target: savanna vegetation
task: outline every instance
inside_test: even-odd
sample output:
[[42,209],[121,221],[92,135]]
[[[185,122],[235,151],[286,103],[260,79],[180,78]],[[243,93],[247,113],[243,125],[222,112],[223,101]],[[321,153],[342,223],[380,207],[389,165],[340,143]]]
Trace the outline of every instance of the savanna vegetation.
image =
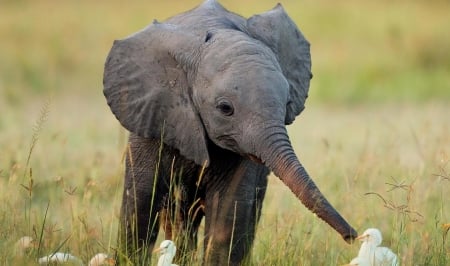
[[[402,265],[448,265],[450,261],[450,243],[447,225],[450,221],[450,36],[449,1],[320,1],[305,0],[301,1],[280,1],[312,44],[313,78],[306,110],[289,129],[293,145],[305,166],[324,194],[360,233],[369,227],[377,227],[384,233],[383,244],[397,252]],[[0,8],[0,246],[0,265],[35,265],[35,259],[55,251],[71,252],[86,261],[95,253],[102,252],[113,254],[116,243],[123,171],[123,156],[127,134],[111,114],[102,94],[103,63],[114,39],[122,38],[142,28],[155,18],[160,20],[195,6],[200,1],[19,1],[1,1]],[[357,254],[360,244],[348,245],[328,226],[305,209],[276,177],[271,177],[250,265],[339,265],[347,263]],[[246,17],[273,8],[277,1],[248,1],[222,0],[222,5]],[[17,256],[14,243],[25,234],[36,238],[37,244],[26,257]]]

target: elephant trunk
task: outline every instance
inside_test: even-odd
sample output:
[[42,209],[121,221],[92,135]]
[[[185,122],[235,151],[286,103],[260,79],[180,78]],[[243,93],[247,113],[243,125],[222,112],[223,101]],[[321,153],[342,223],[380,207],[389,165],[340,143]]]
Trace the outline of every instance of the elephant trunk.
[[258,156],[266,166],[270,168],[296,196],[306,207],[327,223],[339,233],[340,233],[346,242],[351,243],[357,237],[357,233],[331,205],[320,191],[301,164],[294,152],[287,134],[286,129],[284,126],[276,126],[265,132],[270,132],[263,139],[264,147]]

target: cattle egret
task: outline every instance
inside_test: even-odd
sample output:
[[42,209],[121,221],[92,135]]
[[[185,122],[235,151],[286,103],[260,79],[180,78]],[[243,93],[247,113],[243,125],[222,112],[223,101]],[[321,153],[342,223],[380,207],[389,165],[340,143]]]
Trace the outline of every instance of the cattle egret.
[[[57,252],[52,254],[38,259],[38,263],[41,265],[58,264],[83,265],[83,262],[78,258],[68,253]],[[21,256],[25,255],[33,248],[37,248],[37,244],[32,237],[24,236],[17,241],[15,245],[16,249],[16,253]],[[115,265],[115,260],[108,255],[103,253],[99,253],[92,257],[87,266],[96,266]]]
[[28,236],[23,236],[25,237],[21,237],[16,243],[15,246],[16,254],[20,256],[22,256],[30,252],[31,249],[36,248],[36,243],[32,237]]
[[38,263],[41,265],[46,265],[56,263],[56,264],[60,264],[69,263],[77,265],[83,265],[82,261],[78,258],[68,253],[57,252],[55,253],[38,259]]
[[88,266],[102,266],[111,265],[115,265],[115,260],[108,255],[103,253],[99,253],[92,257],[88,264]]
[[158,266],[177,266],[176,264],[172,264],[172,261],[176,253],[176,247],[172,240],[165,240],[161,242],[160,247],[156,249],[153,251],[154,253],[159,252],[160,256],[158,260]]
[[[59,265],[63,265],[67,264],[72,265],[84,265],[82,261],[78,258],[68,253],[57,252],[51,255],[46,256],[38,259],[38,263],[41,265],[55,264]],[[114,265],[115,261],[106,254],[100,253],[92,257],[87,266],[99,266]]]
[[373,228],[369,228],[361,235],[356,238],[362,242],[361,247],[359,251],[358,256],[351,261],[348,265],[369,266],[398,266],[397,256],[387,247],[379,247],[382,241],[382,237],[381,232],[377,229]]
[[350,263],[343,266],[369,266],[371,265],[369,260],[364,258],[359,257],[355,257],[357,258],[352,259]]

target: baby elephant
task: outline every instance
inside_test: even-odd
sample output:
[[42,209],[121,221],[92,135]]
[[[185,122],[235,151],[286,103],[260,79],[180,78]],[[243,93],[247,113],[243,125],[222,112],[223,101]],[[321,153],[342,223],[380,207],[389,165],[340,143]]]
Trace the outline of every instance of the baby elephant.
[[203,264],[208,265],[239,265],[245,260],[251,248],[267,185],[267,176],[271,171],[284,182],[303,204],[337,231],[348,243],[356,237],[357,233],[330,204],[315,185],[293,151],[286,128],[304,108],[311,77],[310,45],[280,4],[270,11],[246,19],[227,10],[214,0],[208,0],[196,8],[161,22],[156,22],[122,40],[115,41],[106,61],[104,73],[104,94],[113,113],[124,127],[130,131],[121,215],[119,259],[147,264],[161,224],[166,230],[166,238],[175,239],[179,252],[178,263],[197,247],[197,234],[201,220],[205,218],[204,252]]

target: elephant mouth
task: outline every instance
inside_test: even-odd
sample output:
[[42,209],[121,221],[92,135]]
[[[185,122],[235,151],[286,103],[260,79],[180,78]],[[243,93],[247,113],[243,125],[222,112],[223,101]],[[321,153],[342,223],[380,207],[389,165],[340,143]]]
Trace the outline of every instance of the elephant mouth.
[[247,154],[246,156],[252,161],[257,163],[260,164],[264,164],[262,160],[259,158],[251,154]]
[[232,136],[228,135],[222,135],[217,137],[217,141],[218,141],[217,145],[225,149],[227,149],[233,151],[237,153],[240,153],[239,146],[237,142]]

